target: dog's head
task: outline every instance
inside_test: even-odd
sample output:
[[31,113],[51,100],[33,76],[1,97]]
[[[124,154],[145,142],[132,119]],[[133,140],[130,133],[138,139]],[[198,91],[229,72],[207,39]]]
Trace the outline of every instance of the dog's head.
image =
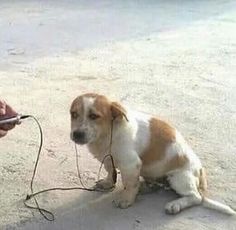
[[72,103],[70,111],[71,117],[71,139],[78,144],[87,144],[92,143],[104,136],[109,134],[111,126],[112,121],[121,122],[126,116],[126,112],[124,108],[118,103],[109,101],[105,96],[96,94],[83,94],[75,99]]

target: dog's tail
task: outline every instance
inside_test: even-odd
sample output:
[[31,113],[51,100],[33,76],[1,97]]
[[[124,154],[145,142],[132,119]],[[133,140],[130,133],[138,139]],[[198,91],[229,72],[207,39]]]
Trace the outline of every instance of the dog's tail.
[[202,205],[207,208],[216,210],[226,214],[233,215],[235,215],[236,217],[236,211],[233,210],[233,209],[226,205],[214,200],[204,197],[202,197]]
[[217,201],[210,199],[206,197],[207,186],[206,173],[204,168],[202,168],[201,170],[200,168],[199,185],[199,193],[201,194],[202,198],[202,205],[207,208],[216,210],[226,214],[233,215],[235,215],[236,217],[236,211],[234,210],[228,206]]

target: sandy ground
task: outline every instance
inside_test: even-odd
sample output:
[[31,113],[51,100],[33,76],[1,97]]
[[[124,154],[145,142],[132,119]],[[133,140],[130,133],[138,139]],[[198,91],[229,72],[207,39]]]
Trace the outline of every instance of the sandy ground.
[[[182,132],[202,161],[208,172],[209,186],[209,196],[236,208],[236,147],[235,143],[236,133],[236,7],[235,1],[156,1],[145,3],[137,1],[101,1],[97,3],[90,1],[58,1],[56,6],[52,1],[0,1],[0,96],[13,105],[19,112],[34,115],[40,120],[44,131],[44,144],[35,185],[35,190],[57,186],[74,186],[80,184],[76,175],[74,149],[69,137],[69,106],[74,97],[85,92],[97,92],[102,93],[142,111],[158,115],[168,120]],[[116,192],[105,194],[82,192],[54,192],[40,196],[39,202],[42,206],[54,212],[57,219],[53,222],[46,222],[40,215],[25,208],[22,202],[29,190],[29,184],[37,151],[39,134],[36,125],[31,121],[25,121],[6,137],[0,140],[0,229],[80,230],[161,229],[165,230],[190,229],[236,229],[236,219],[199,207],[187,210],[176,216],[169,216],[164,213],[164,204],[174,198],[175,194],[170,191],[159,190],[154,193],[139,196],[136,203],[130,208],[125,210],[117,209],[111,204],[112,198]],[[99,165],[83,147],[80,151],[80,165],[85,182],[92,186],[96,180]]]

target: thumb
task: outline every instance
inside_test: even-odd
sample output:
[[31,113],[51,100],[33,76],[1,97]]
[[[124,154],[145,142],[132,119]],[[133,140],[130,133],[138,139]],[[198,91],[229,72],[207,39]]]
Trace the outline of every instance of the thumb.
[[6,103],[2,100],[0,100],[0,115],[5,115],[6,113]]
[[7,131],[0,129],[0,138],[5,136],[7,133]]

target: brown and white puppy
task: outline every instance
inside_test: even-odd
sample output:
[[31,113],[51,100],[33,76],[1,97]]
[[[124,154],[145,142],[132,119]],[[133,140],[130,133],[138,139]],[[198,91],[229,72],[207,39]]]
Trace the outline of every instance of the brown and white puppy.
[[[117,102],[113,102],[104,96],[90,93],[77,97],[73,102],[70,109],[71,117],[71,139],[78,144],[82,145],[86,144],[90,152],[101,162],[107,153],[110,141],[111,127],[113,121],[113,137],[111,150],[115,165],[120,171],[124,188],[114,202],[119,208],[126,208],[134,203],[139,187],[139,180],[140,176],[149,181],[166,176],[170,185],[181,197],[166,204],[166,212],[170,214],[175,214],[186,208],[196,205],[201,204],[209,208],[215,209],[225,213],[235,215],[236,212],[228,206],[212,200],[203,196],[207,186],[205,174],[204,170],[199,159],[178,131],[167,123],[155,117],[129,110],[125,108]],[[114,186],[113,169],[111,161],[105,160],[105,168],[108,173],[106,179],[99,181],[97,185],[107,190]]]

